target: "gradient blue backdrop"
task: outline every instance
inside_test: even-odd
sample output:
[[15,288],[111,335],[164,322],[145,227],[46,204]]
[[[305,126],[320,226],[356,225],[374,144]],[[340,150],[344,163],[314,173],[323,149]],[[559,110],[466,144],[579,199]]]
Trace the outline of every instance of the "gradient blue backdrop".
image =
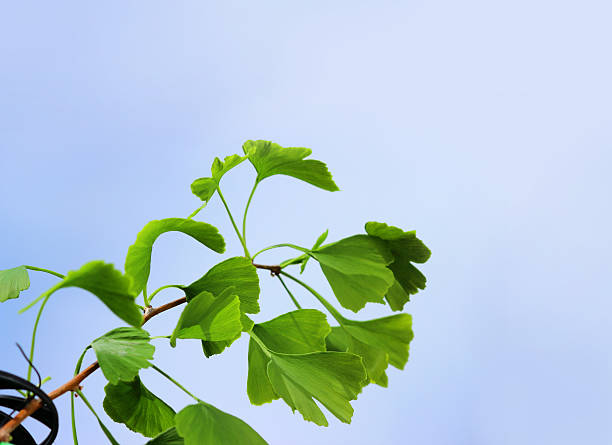
[[[332,420],[328,429],[304,422],[281,401],[253,408],[246,397],[246,339],[218,358],[202,359],[198,342],[183,342],[174,350],[156,339],[158,363],[203,399],[246,420],[272,444],[612,444],[611,323],[610,279],[612,68],[610,54],[612,6],[606,1],[412,1],[364,2],[66,2],[4,2],[0,8],[0,270],[25,263],[67,272],[94,258],[122,265],[126,250],[147,220],[188,214],[199,204],[188,188],[193,179],[207,174],[212,158],[239,152],[244,139],[270,139],[283,145],[312,147],[315,157],[326,162],[343,192],[328,193],[279,176],[263,182],[250,211],[249,242],[252,250],[281,241],[308,245],[328,227],[331,240],[362,231],[363,223],[374,218],[417,231],[434,253],[423,269],[430,283],[406,308],[414,317],[415,337],[405,372],[390,371],[390,389],[368,387],[356,402],[351,426]],[[76,358],[87,342],[119,324],[117,319],[89,294],[71,288],[53,296],[41,324],[36,361],[43,374],[54,378],[44,386],[50,390],[71,375]],[[183,236],[168,234],[156,243],[150,287],[195,279],[220,258]],[[55,282],[55,278],[33,273],[31,290],[0,307],[0,368],[18,373],[26,370],[13,342],[27,346],[35,312],[17,316],[17,310]],[[224,180],[223,187],[237,214],[243,205],[254,174],[245,163]],[[268,276],[262,273],[261,321],[292,308],[289,300]],[[200,218],[219,226],[230,243],[229,255],[241,254],[222,209],[216,199]],[[79,403],[79,430],[84,444],[105,442],[91,414]],[[190,401],[147,370],[142,378],[179,409]],[[68,397],[57,400],[63,416],[59,444],[71,444]],[[99,372],[86,381],[85,392],[100,407],[104,380]],[[155,335],[169,334],[178,313],[153,320],[147,328]],[[145,442],[104,416],[123,444]],[[317,289],[330,293],[316,266],[307,273]],[[371,306],[362,317],[387,315],[388,309]],[[297,292],[303,304],[318,307],[309,295]],[[265,258],[270,264],[287,256],[276,251]],[[178,295],[168,290],[156,298],[165,302]]]

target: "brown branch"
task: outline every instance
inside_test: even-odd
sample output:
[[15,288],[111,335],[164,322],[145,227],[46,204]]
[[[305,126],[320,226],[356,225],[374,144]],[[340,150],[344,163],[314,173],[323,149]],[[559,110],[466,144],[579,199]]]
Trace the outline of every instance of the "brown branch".
[[269,270],[272,276],[275,276],[280,274],[282,269],[279,265],[264,265],[253,263],[252,264],[253,266],[259,269]]
[[[40,399],[33,399],[12,419],[0,428],[0,442],[7,442],[10,440],[11,432],[15,430],[25,419],[31,415],[41,407],[42,403]],[[48,394],[50,399],[54,399],[66,393],[80,388],[81,382],[99,368],[99,363],[96,361],[90,365],[70,380]],[[155,316],[172,308],[180,305],[186,302],[186,297],[184,297],[155,308],[148,307],[143,318],[142,326],[150,319]]]

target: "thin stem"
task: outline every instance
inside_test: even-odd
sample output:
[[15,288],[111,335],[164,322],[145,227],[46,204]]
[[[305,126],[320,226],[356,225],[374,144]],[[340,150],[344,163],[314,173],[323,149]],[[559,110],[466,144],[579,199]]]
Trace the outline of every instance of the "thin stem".
[[229,217],[236,234],[241,242],[246,257],[250,259],[250,255],[247,248],[246,244],[239,231],[232,214],[219,186],[216,189],[221,199],[224,206]]
[[147,284],[146,282],[143,286],[143,291],[142,289],[144,304],[145,308],[146,307],[150,306],[149,300],[147,294]]
[[174,284],[170,284],[161,287],[157,289],[152,293],[148,296],[148,299],[149,305],[153,299],[154,296],[161,291],[168,288],[177,288],[182,290],[183,286]]
[[191,219],[197,215],[200,211],[206,207],[207,203],[208,202],[204,202],[204,204],[203,204],[191,213],[187,218],[187,219]]
[[74,394],[70,394],[71,404],[71,424],[73,440],[74,445],[78,445],[78,439],[76,426],[75,407]]
[[65,276],[57,272],[48,269],[40,268],[33,266],[26,265],[25,268],[30,270],[44,272],[55,276],[61,279],[65,279]]
[[287,292],[293,302],[297,308],[298,309],[302,309],[300,305],[287,286],[283,280],[280,275],[276,275],[283,286]]
[[286,276],[294,281],[299,284],[315,296],[319,301],[330,313],[341,325],[345,321],[344,317],[322,296],[307,284],[295,277],[289,274],[284,271],[281,271],[281,274]]
[[117,441],[112,435],[108,429],[103,423],[91,404],[80,390],[76,389],[75,391],[81,398],[96,418],[101,428],[111,443],[119,445]]
[[27,376],[27,380],[30,381],[32,370],[32,365],[34,353],[37,330],[38,326],[43,310],[49,299],[51,295],[47,295],[43,301],[39,309],[35,322],[32,334],[31,345],[30,349],[28,369]]
[[197,401],[201,403],[206,403],[204,402],[189,391],[177,381],[162,370],[155,365],[151,364],[152,368],[169,380],[191,397]]
[[258,183],[256,180],[247,201],[243,217],[242,230],[242,237],[246,245],[246,223],[248,210],[258,184]]
[[[72,432],[74,445],[78,445],[78,440],[76,427],[75,408],[74,396],[75,395],[71,394],[71,414]],[[75,367],[74,376],[77,376],[79,373],[86,353],[92,346],[87,346],[80,355],[78,359]]]
[[310,255],[310,251],[307,249],[293,244],[287,243],[280,243],[282,244],[278,244],[267,247],[257,252],[251,259],[253,260],[260,254],[266,251],[278,248],[285,247],[289,247],[307,254]]

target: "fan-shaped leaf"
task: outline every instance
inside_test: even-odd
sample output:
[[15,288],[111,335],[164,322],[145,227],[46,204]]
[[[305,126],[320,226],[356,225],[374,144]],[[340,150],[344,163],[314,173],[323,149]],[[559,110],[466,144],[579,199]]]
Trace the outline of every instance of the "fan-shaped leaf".
[[120,318],[133,326],[140,326],[142,322],[142,313],[134,301],[136,296],[130,290],[131,281],[129,277],[123,275],[111,265],[98,260],[84,264],[79,270],[69,271],[65,278],[40,296],[39,299],[49,296],[59,289],[70,287],[78,287],[87,290],[96,296],[114,313]]
[[211,405],[203,403],[190,405],[181,410],[176,416],[176,429],[180,435],[184,438],[185,445],[212,445],[229,444],[252,445],[263,445],[268,443],[262,437],[247,424],[239,418],[224,412]]
[[[281,353],[298,354],[320,351],[325,351],[325,337],[330,333],[330,328],[323,313],[313,309],[303,309],[284,314],[272,320],[254,326],[253,331],[270,350]],[[256,405],[270,402],[278,397],[272,387],[267,374],[267,367],[269,359],[256,341],[251,338],[249,345],[249,367],[247,383],[247,393],[251,402]]]
[[132,382],[119,382],[115,384],[110,383],[106,385],[105,390],[106,395],[103,402],[104,409],[111,419],[117,422],[125,424],[130,430],[140,433],[147,437],[152,437],[173,426],[175,413],[172,408],[148,390],[142,383],[138,376]]
[[243,257],[234,257],[223,261],[213,267],[202,277],[188,286],[184,288],[186,294],[188,299],[193,297],[203,291],[207,291],[215,295],[219,295],[229,287],[234,287],[234,294],[240,298],[240,302],[241,310],[246,313],[258,313],[260,309],[258,301],[260,291],[258,275],[255,268],[247,258]]
[[410,343],[413,337],[410,314],[398,314],[392,316],[366,321],[358,321],[342,319],[341,326],[332,328],[332,333],[326,338],[328,350],[344,351],[353,353],[362,357],[371,382],[387,387],[387,377],[385,371],[389,363],[399,369],[403,369],[408,359]]
[[388,379],[385,371],[388,365],[388,355],[385,351],[361,342],[346,332],[342,326],[333,327],[330,335],[326,338],[326,342],[328,350],[333,351],[350,352],[362,357],[370,382],[371,382],[387,388]]
[[431,252],[421,240],[417,238],[414,231],[405,232],[399,228],[378,222],[368,222],[365,226],[366,232],[370,235],[385,240],[395,260],[388,267],[394,274],[395,282],[389,289],[385,297],[393,311],[402,310],[406,302],[410,301],[410,295],[417,293],[420,289],[424,289],[426,285],[426,278],[411,262],[424,263],[430,258]]
[[338,300],[342,306],[356,312],[365,306],[367,302],[385,303],[383,298],[394,281],[393,273],[386,267],[394,260],[384,241],[367,235],[355,235],[321,247],[311,252],[312,256],[320,263],[321,268]]
[[362,388],[367,382],[367,375],[360,357],[353,354],[342,352],[316,352],[307,354],[285,354],[271,353],[268,368],[268,376],[273,388],[293,410],[298,410],[306,420],[324,426],[328,425],[324,415],[313,399],[317,400],[322,404],[335,416],[344,423],[350,423],[353,411],[350,401],[356,399]]
[[151,221],[140,231],[134,244],[129,247],[126,259],[125,268],[126,274],[132,277],[133,281],[131,290],[137,295],[141,292],[146,285],[150,272],[152,247],[155,241],[161,234],[172,231],[183,232],[218,253],[223,253],[225,249],[225,243],[223,238],[215,227],[209,224],[188,219],[176,218],[169,218],[167,219]]
[[323,162],[317,160],[303,159],[311,155],[311,150],[307,148],[285,148],[275,143],[261,140],[254,141],[250,140],[243,143],[243,150],[255,168],[258,174],[256,179],[257,183],[268,177],[279,174],[290,176],[301,180],[328,191],[335,191],[339,190],[326,166]]
[[110,331],[104,335],[93,341],[91,345],[94,350],[101,369],[107,380],[112,384],[116,384],[120,381],[132,381],[138,374],[139,370],[150,366],[149,360],[153,358],[155,347],[149,343],[150,338],[148,333],[142,329],[130,327],[122,327]]
[[203,291],[195,297],[191,299],[184,309],[170,340],[170,345],[175,346],[177,338],[188,339],[199,339],[211,341],[233,340],[240,336],[242,329],[240,303],[239,297],[233,294],[231,287],[216,299],[211,293]]
[[0,302],[4,302],[9,299],[13,299],[18,297],[21,291],[28,289],[30,285],[29,276],[25,266],[19,266],[14,268],[0,271]]
[[217,157],[213,162],[211,169],[212,177],[207,177],[196,179],[191,186],[192,192],[203,201],[207,202],[211,199],[220,183],[221,178],[230,170],[241,163],[246,159],[246,156],[235,155],[228,156],[222,161]]

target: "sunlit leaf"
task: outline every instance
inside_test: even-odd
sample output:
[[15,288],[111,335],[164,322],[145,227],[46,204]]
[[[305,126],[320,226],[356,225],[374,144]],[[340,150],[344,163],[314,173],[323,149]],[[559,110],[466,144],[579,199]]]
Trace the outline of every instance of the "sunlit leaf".
[[183,311],[171,337],[170,344],[175,347],[177,338],[186,339],[198,339],[212,341],[233,340],[239,336],[242,330],[240,303],[238,296],[234,295],[231,287],[228,290],[215,298],[210,292],[203,291],[188,302]]
[[[264,343],[269,349],[275,352],[294,354],[300,354],[319,351],[325,351],[325,337],[330,333],[330,328],[323,313],[313,309],[303,309],[284,314],[272,320],[254,326],[253,331]],[[269,359],[255,340],[251,339],[249,345],[249,367],[247,383],[247,393],[251,402],[256,405],[270,402],[278,397],[274,391],[268,378],[267,369]]]
[[361,342],[352,336],[341,326],[332,327],[330,335],[326,338],[327,348],[331,351],[350,352],[355,354],[361,356],[370,381],[386,388],[388,381],[387,376],[385,371],[388,365],[388,354],[384,351],[380,349]]
[[413,338],[412,323],[412,318],[410,314],[403,313],[368,321],[343,320],[343,327],[350,335],[362,342],[385,351],[389,357],[389,363],[393,366],[399,369],[403,369],[408,359],[410,342]]
[[208,202],[214,194],[218,186],[223,175],[236,166],[243,162],[247,157],[235,154],[234,155],[228,156],[222,161],[217,157],[213,162],[211,169],[212,177],[206,177],[197,179],[191,184],[191,191],[203,201]]
[[329,425],[324,415],[313,399],[317,400],[323,405],[335,416],[344,423],[350,423],[353,411],[350,401],[356,399],[362,388],[367,382],[367,375],[360,356],[343,352],[318,352],[306,354],[280,354],[271,352],[268,367],[268,376],[275,392],[294,410],[298,410],[306,420],[325,426]]
[[184,439],[184,445],[220,445],[224,444],[249,445],[263,445],[267,443],[260,435],[241,419],[220,410],[211,405],[203,403],[199,403],[183,408],[176,416],[176,430]]
[[75,287],[81,288],[90,292],[96,296],[114,313],[120,318],[133,326],[140,326],[142,323],[142,314],[139,308],[135,303],[135,295],[130,290],[131,280],[113,267],[113,265],[105,263],[102,261],[93,261],[83,265],[80,269],[73,271],[69,271],[65,278],[54,286],[45,292],[41,297],[47,296],[62,288]]
[[171,427],[146,443],[145,445],[184,445],[184,440],[177,432],[175,427]]
[[342,306],[355,312],[363,308],[367,302],[384,303],[384,296],[394,281],[393,273],[386,267],[394,260],[385,242],[378,238],[366,235],[355,235],[321,247],[311,252],[312,256],[320,263],[321,268],[338,300]]
[[344,352],[326,352],[324,341],[330,330],[323,314],[314,310],[298,310],[281,316],[271,321],[254,325],[249,348],[249,375],[247,383],[247,392],[252,403],[259,404],[270,402],[280,396],[294,411],[298,410],[305,419],[326,426],[327,421],[323,413],[316,403],[315,398],[343,422],[349,423],[353,412],[350,401],[355,399],[367,381],[367,375],[360,356]]
[[125,424],[130,430],[140,433],[147,437],[153,437],[174,425],[175,412],[172,408],[148,390],[142,383],[139,377],[129,382],[120,382],[116,384],[108,383],[104,389],[106,395],[103,402],[104,409],[111,419],[117,422]]
[[365,226],[366,231],[369,235],[378,237],[386,242],[394,258],[393,262],[388,267],[394,273],[395,283],[389,288],[386,298],[391,308],[396,311],[402,310],[406,302],[408,302],[411,295],[426,287],[426,278],[411,262],[424,263],[430,258],[431,252],[421,240],[417,238],[415,231],[405,232],[399,228],[378,222],[368,222]]
[[193,297],[203,291],[207,291],[215,295],[219,295],[226,290],[230,286],[234,288],[234,294],[240,298],[241,310],[246,313],[258,313],[260,309],[258,301],[260,291],[258,275],[256,269],[252,264],[250,260],[244,257],[234,257],[223,261],[213,267],[202,277],[188,286],[184,288],[186,294],[188,299]]
[[112,384],[116,384],[120,381],[132,381],[138,374],[139,370],[150,366],[149,360],[153,358],[155,347],[149,343],[150,338],[148,333],[142,329],[130,327],[122,327],[113,330],[93,341],[91,345],[94,350],[101,369],[107,380]]
[[412,320],[410,314],[398,314],[392,316],[366,321],[359,321],[343,319],[340,327],[333,327],[331,333],[326,340],[328,349],[331,350],[351,352],[362,357],[371,382],[387,387],[387,376],[385,372],[388,363],[399,369],[403,369],[408,359],[410,343],[413,337]]
[[134,244],[129,247],[126,259],[125,268],[126,274],[133,278],[132,290],[135,294],[139,294],[146,285],[150,272],[152,247],[155,241],[161,234],[172,231],[181,232],[193,238],[218,253],[223,253],[225,249],[225,243],[223,238],[215,227],[209,224],[188,219],[176,218],[169,218],[167,219],[151,221],[140,231]]
[[4,302],[9,299],[13,299],[18,297],[21,291],[28,289],[30,285],[29,276],[25,266],[19,266],[14,268],[0,271],[0,302]]
[[258,183],[268,177],[279,174],[290,176],[301,180],[328,191],[335,191],[339,190],[325,164],[319,160],[303,159],[310,155],[312,151],[307,148],[295,148],[297,147],[285,148],[273,142],[260,140],[254,141],[250,140],[243,143],[243,150],[255,168],[258,174],[256,180]]

